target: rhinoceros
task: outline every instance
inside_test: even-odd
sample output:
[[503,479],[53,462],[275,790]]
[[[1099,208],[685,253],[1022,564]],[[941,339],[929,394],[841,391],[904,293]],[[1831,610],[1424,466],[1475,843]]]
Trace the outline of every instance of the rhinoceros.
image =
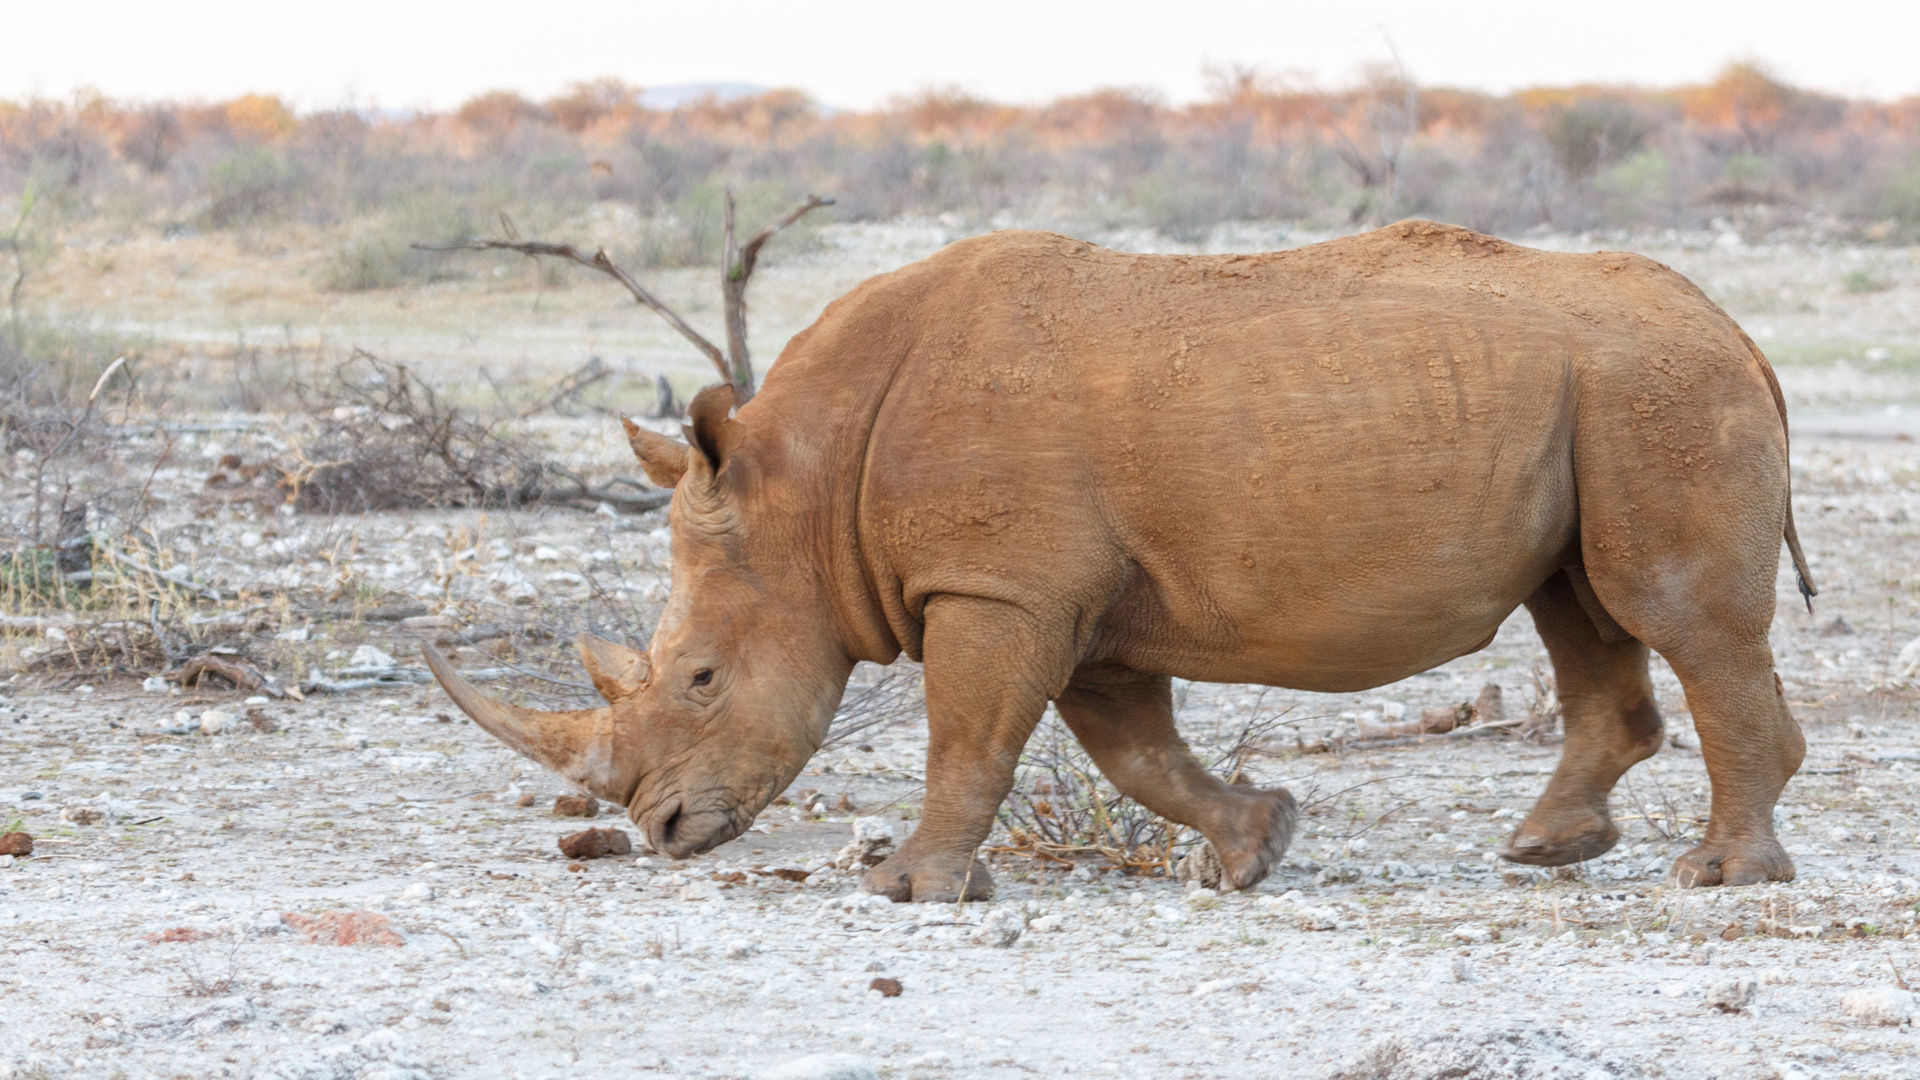
[[1271,255],[1127,255],[1055,234],[1008,230],[968,239],[856,287],[789,343],[752,401],[734,412],[730,389],[709,387],[692,401],[685,443],[629,424],[630,444],[653,483],[671,487],[672,590],[646,652],[583,637],[582,660],[607,707],[544,713],[485,698],[430,649],[431,668],[456,703],[487,731],[593,794],[623,805],[653,850],[685,858],[739,836],[820,747],[856,661],[922,660],[930,734],[921,825],[862,885],[899,902],[988,897],[992,878],[976,857],[1048,702],[1119,792],[1206,837],[1223,888],[1258,883],[1287,849],[1298,811],[1287,791],[1227,785],[1200,765],[1175,729],[1169,678],[1351,693],[1387,684],[1486,646],[1511,612],[1525,604],[1550,656],[1565,717],[1564,753],[1543,794],[1500,851],[1510,861],[1553,866],[1600,856],[1618,841],[1607,798],[1622,773],[1658,749],[1664,728],[1648,673],[1649,648],[1664,656],[1683,685],[1713,787],[1705,838],[1671,868],[1680,886],[1788,881],[1795,868],[1773,833],[1772,807],[1805,752],[1767,643],[1783,539],[1808,598],[1813,591],[1791,518],[1785,405],[1769,363],[1736,323],[1679,273],[1633,253],[1543,253],[1448,225],[1418,221]]

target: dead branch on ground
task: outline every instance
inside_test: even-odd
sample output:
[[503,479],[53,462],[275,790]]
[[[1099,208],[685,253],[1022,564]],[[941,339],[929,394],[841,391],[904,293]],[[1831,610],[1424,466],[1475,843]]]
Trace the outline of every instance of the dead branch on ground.
[[499,215],[505,238],[476,237],[452,244],[412,244],[416,250],[440,252],[506,250],[533,258],[543,256],[563,259],[605,275],[620,283],[638,303],[657,314],[710,361],[722,379],[734,385],[737,403],[743,404],[755,394],[755,379],[747,343],[746,290],[761,250],[767,241],[814,210],[835,204],[834,198],[814,195],[782,218],[759,231],[743,245],[736,245],[734,200],[730,188],[724,194],[722,281],[728,347],[725,352],[639,283],[601,247],[589,255],[569,244],[522,240],[510,217],[503,212]]
[[222,677],[236,688],[264,694],[277,699],[292,697],[298,699],[302,696],[298,688],[284,688],[271,676],[263,674],[247,659],[236,654],[222,654],[209,651],[198,655],[189,660],[177,671],[163,674],[162,678],[184,687],[196,686],[209,675]]

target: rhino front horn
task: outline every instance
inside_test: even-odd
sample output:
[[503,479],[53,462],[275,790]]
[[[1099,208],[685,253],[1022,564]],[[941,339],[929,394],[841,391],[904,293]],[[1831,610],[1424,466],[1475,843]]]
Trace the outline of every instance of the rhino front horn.
[[433,645],[422,645],[422,653],[436,679],[460,709],[475,721],[480,727],[516,751],[568,779],[597,798],[627,805],[638,777],[620,761],[611,708],[543,712],[509,704],[483,694],[461,676]]

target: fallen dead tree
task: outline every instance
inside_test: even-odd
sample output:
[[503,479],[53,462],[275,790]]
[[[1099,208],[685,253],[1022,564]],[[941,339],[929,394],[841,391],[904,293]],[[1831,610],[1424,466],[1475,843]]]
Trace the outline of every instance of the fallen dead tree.
[[[293,460],[276,465],[282,500],[304,511],[327,514],[429,508],[563,505],[590,510],[605,504],[620,512],[638,513],[664,506],[671,494],[621,476],[597,486],[551,461],[535,438],[505,432],[453,404],[406,367],[358,349],[314,403],[318,429],[296,449]],[[584,386],[583,378],[570,376],[556,396],[541,407],[567,398]]]

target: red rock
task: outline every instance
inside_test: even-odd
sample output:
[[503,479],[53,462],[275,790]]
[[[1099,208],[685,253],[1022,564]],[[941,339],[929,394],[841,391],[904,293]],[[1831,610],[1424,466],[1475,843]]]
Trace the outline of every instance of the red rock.
[[598,802],[589,796],[569,796],[563,795],[555,799],[552,810],[553,816],[564,817],[592,818],[598,814]]
[[32,855],[34,839],[31,835],[23,832],[11,832],[0,836],[0,855],[27,856]]
[[364,910],[334,910],[316,914],[284,913],[281,921],[301,933],[305,943],[344,946],[380,945],[385,946],[403,946],[404,941],[384,915]]
[[169,943],[192,943],[213,938],[213,934],[190,927],[174,927],[148,936],[145,940],[150,944]]
[[564,837],[558,841],[558,846],[563,855],[571,859],[584,860],[613,855],[626,855],[631,853],[631,841],[625,832],[615,828],[587,829]]
[[869,983],[869,989],[880,992],[883,997],[891,998],[901,996],[904,990],[903,986],[898,980],[885,977],[876,977]]

